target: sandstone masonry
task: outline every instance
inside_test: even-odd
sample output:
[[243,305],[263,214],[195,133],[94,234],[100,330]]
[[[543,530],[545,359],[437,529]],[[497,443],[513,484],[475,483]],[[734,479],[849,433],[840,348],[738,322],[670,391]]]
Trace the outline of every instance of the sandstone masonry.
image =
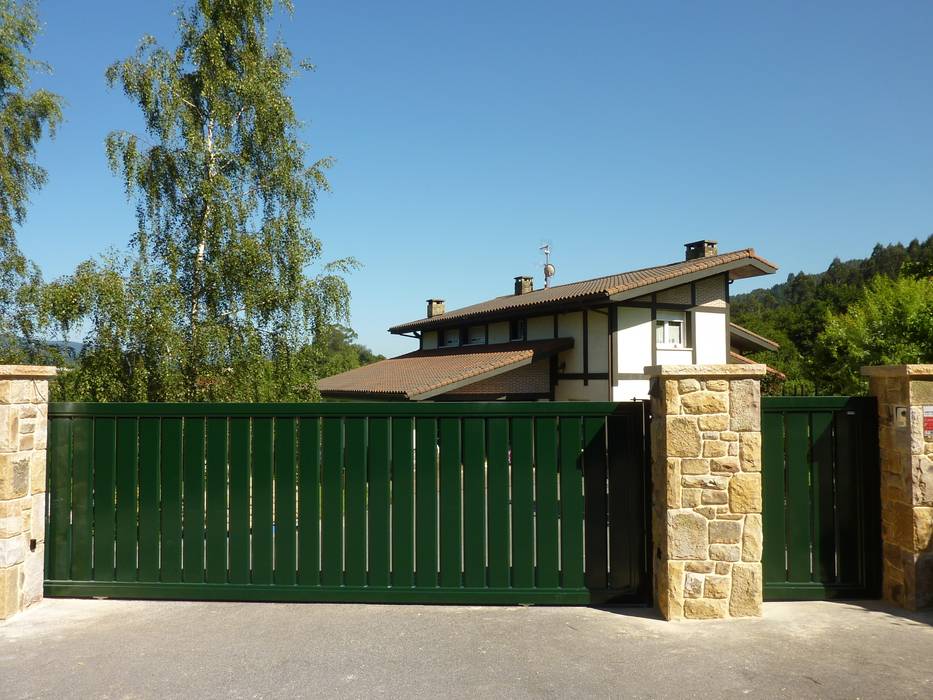
[[903,365],[862,368],[862,373],[869,377],[870,391],[878,400],[879,444],[880,450],[883,558],[883,595],[885,599],[912,610],[933,605],[933,436],[926,437],[924,431],[924,405],[933,409],[933,365]]
[[762,529],[760,401],[760,379],[765,373],[765,365],[669,365],[645,368],[652,378],[652,409],[653,531],[655,551],[655,601],[665,619],[749,617],[762,615]]
[[4,619],[41,600],[43,592],[46,495],[46,462],[48,379],[57,373],[54,367],[0,365],[0,619]]

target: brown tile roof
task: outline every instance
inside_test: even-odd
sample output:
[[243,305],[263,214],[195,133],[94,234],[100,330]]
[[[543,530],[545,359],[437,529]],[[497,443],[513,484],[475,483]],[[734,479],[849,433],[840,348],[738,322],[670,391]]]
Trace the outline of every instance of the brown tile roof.
[[[757,364],[757,362],[734,351],[730,351],[729,356],[729,364]],[[771,367],[766,365],[766,371],[782,381],[787,379],[786,375],[779,371]]]
[[776,342],[735,323],[730,323],[730,336],[731,344],[740,349],[748,351],[766,350],[775,351],[779,350],[780,345]]
[[[569,302],[598,300],[623,292],[635,290],[656,283],[675,280],[685,275],[709,270],[714,275],[717,268],[731,265],[730,276],[735,279],[771,273],[778,269],[775,265],[755,254],[753,248],[658,266],[542,289],[519,295],[507,295],[431,317],[396,325],[388,330],[393,333],[401,333],[446,325],[450,322],[500,315],[522,308],[555,306]],[[748,259],[749,265],[736,267],[732,264]]]
[[334,398],[344,397],[384,399],[389,398],[416,400],[430,397],[536,361],[573,347],[573,338],[557,339],[416,351],[319,380],[318,388],[323,396]]

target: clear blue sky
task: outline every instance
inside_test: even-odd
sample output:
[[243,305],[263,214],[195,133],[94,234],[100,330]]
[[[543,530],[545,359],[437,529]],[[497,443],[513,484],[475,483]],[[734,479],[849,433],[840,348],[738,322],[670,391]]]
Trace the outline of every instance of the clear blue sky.
[[[735,284],[735,292],[782,281],[788,272],[822,270],[834,258],[865,257],[874,244],[928,236],[933,228],[933,3],[927,2],[491,2],[311,2],[296,0],[296,12],[275,24],[297,57],[307,57],[319,67],[293,84],[292,93],[314,155],[334,155],[333,192],[322,196],[312,228],[324,242],[326,258],[356,256],[365,266],[351,277],[353,325],[363,342],[385,354],[408,351],[413,341],[385,333],[390,324],[423,316],[425,298],[439,295],[452,308],[509,292],[517,274],[539,274],[539,245],[552,243],[557,284],[679,259],[687,240],[718,238],[721,251],[750,246],[782,267],[778,275]],[[173,3],[49,0],[39,3],[45,30],[35,54],[53,65],[54,75],[38,81],[65,95],[67,120],[55,141],[44,143],[39,154],[50,175],[19,235],[21,245],[51,279],[110,246],[124,246],[136,223],[119,181],[107,169],[102,141],[111,128],[139,128],[138,112],[119,91],[108,91],[103,76],[107,64],[131,54],[144,32],[174,42]]]

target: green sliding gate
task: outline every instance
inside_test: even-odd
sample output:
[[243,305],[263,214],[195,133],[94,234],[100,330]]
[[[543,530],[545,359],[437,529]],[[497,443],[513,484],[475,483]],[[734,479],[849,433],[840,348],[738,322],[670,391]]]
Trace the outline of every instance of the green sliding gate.
[[764,569],[765,600],[877,597],[880,587],[880,504],[876,406],[874,398],[826,397],[763,397],[762,418]]
[[49,413],[49,510],[45,593],[49,596],[92,596],[213,600],[350,601],[517,604],[646,603],[648,598],[646,406],[642,403],[300,404],[52,404]]

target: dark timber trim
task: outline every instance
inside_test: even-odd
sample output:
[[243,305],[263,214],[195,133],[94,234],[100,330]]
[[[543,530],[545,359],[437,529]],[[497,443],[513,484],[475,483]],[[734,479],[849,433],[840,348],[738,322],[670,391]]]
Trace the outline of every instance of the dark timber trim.
[[589,372],[589,363],[588,352],[589,348],[588,327],[588,310],[584,308],[582,317],[583,351],[583,378],[584,386],[588,386]]

